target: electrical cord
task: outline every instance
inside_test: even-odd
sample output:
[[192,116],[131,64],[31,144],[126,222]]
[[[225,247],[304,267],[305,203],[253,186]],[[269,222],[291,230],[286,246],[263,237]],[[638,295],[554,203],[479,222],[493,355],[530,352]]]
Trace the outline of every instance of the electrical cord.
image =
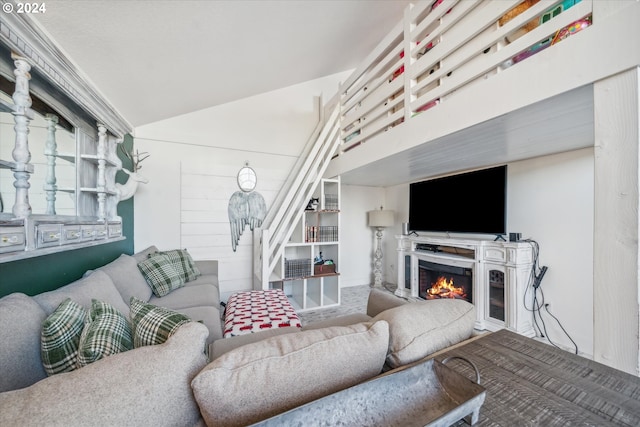
[[[529,277],[529,281],[525,290],[523,304],[528,311],[532,312],[534,325],[538,335],[542,338],[546,338],[554,347],[561,349],[556,343],[554,343],[548,334],[546,324],[542,316],[542,309],[544,308],[548,315],[552,317],[558,324],[561,329],[573,344],[575,348],[575,354],[578,354],[578,346],[565,329],[558,318],[549,311],[549,303],[546,303],[543,290],[541,286],[541,281],[547,269],[547,266],[539,267],[539,245],[537,241],[530,239],[523,240],[531,245],[533,254],[533,263]],[[532,300],[532,305],[529,309],[527,305],[527,295],[531,292],[533,293]]]

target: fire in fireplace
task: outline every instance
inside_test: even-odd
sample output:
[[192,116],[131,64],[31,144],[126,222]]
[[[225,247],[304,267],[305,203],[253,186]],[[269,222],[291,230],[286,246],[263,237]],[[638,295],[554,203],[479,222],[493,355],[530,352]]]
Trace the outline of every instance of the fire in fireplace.
[[467,299],[467,295],[463,287],[458,287],[454,286],[453,278],[448,279],[441,275],[431,287],[427,289],[426,294],[426,299],[447,298]]
[[473,272],[471,268],[467,268],[440,264],[422,260],[419,260],[419,298],[428,299],[453,298],[465,300],[472,303],[473,301],[473,279],[472,281]]

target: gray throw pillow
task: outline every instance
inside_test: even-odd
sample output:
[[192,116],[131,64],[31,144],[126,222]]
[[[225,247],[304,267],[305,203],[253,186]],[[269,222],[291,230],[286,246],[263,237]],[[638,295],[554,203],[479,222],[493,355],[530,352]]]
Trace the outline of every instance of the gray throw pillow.
[[36,295],[33,298],[44,310],[47,314],[51,314],[65,298],[70,298],[86,309],[90,310],[93,298],[109,303],[121,312],[126,313],[128,309],[128,305],[122,298],[110,277],[103,271],[99,270],[95,270],[88,275],[67,285],[57,289]]
[[105,272],[111,279],[125,302],[129,302],[132,295],[141,300],[148,301],[152,294],[152,290],[141,273],[137,266],[138,262],[134,257],[124,254],[110,263],[98,269]]

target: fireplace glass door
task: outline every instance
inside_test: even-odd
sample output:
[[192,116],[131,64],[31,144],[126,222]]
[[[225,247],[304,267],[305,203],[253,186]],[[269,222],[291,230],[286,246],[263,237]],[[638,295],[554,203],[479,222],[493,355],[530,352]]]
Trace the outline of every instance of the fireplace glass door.
[[489,317],[497,320],[504,321],[505,319],[505,274],[503,271],[495,269],[489,269],[488,271],[489,307]]
[[427,300],[447,298],[462,299],[467,301],[473,304],[473,270],[469,268],[447,265],[420,260],[418,264],[419,270],[419,297]]

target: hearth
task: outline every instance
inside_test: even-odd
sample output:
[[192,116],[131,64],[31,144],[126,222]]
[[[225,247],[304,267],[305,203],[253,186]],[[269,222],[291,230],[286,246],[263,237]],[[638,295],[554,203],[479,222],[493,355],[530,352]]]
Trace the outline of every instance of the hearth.
[[418,278],[419,288],[419,297],[428,300],[446,298],[463,299],[473,304],[473,270],[469,268],[442,264],[423,260],[419,260],[418,266],[419,274]]
[[531,293],[527,291],[534,259],[531,245],[526,242],[513,242],[428,236],[398,236],[398,273],[396,295],[415,301],[436,298],[461,298],[475,305],[476,316],[475,329],[495,331],[505,327],[527,336],[535,336],[530,308],[532,304]]

